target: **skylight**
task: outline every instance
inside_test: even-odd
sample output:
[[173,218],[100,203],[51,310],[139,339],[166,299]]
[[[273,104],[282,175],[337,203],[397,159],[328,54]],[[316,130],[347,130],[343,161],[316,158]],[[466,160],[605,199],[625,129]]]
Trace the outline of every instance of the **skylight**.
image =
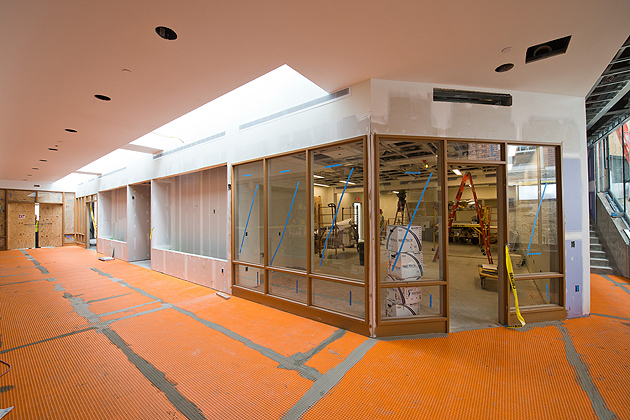
[[194,110],[135,140],[131,144],[158,148],[166,151],[207,137],[243,123],[263,117],[329,94],[286,64]]

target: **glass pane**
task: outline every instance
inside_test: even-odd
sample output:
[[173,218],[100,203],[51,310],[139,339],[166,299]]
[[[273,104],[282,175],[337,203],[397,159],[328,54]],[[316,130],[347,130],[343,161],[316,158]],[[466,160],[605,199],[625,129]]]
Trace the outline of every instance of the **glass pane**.
[[312,154],[313,200],[312,220],[313,232],[313,246],[312,272],[344,277],[364,281],[365,276],[364,259],[364,237],[365,233],[364,206],[363,141],[316,150]]
[[395,287],[381,288],[381,319],[404,318],[414,317],[443,316],[442,303],[444,290],[443,286],[417,286],[415,287]]
[[270,265],[301,270],[306,270],[306,247],[307,243],[306,224],[306,153],[302,152],[292,155],[269,159],[267,164],[268,188],[268,250],[269,254],[268,263]]
[[363,287],[344,284],[316,279],[312,279],[312,305],[352,315],[361,318],[365,318],[365,292]]
[[509,242],[511,259],[516,272],[526,273],[557,272],[561,271],[558,251],[558,222],[556,200],[557,195],[556,172],[556,156],[554,147],[515,146],[510,144],[508,151]]
[[501,144],[473,143],[461,143],[449,141],[447,145],[447,159],[478,160],[501,161]]
[[610,182],[610,190],[622,212],[627,212],[627,202],[629,193],[628,188],[630,181],[630,175],[628,165],[630,161],[630,135],[628,123],[624,123],[621,127],[614,131],[608,136],[609,154]]
[[270,294],[305,303],[307,302],[307,281],[306,277],[283,273],[279,272],[269,271],[269,292]]
[[[560,296],[559,292],[561,282],[561,278],[552,278],[550,279],[522,280],[516,280],[515,282],[519,304],[519,308],[551,304],[560,305]],[[510,288],[509,298],[510,300],[510,308],[515,309],[514,296]]]
[[242,165],[234,166],[234,226],[235,249],[233,254],[235,260],[262,264],[264,259],[264,220],[263,162],[259,161]]
[[381,282],[392,282],[404,280],[437,279],[441,280],[443,276],[440,261],[442,254],[440,247],[441,209],[440,142],[380,140],[379,148],[380,186],[379,190],[380,234],[380,265],[379,276]]
[[244,266],[238,265],[234,265],[235,273],[235,284],[244,287],[248,288],[264,293],[264,270],[253,267]]

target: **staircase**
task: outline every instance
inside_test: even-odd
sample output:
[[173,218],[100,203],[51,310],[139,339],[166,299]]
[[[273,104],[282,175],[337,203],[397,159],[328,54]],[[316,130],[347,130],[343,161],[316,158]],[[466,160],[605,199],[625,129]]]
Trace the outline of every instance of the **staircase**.
[[590,235],[590,273],[607,274],[613,274],[613,270],[600,241],[596,233],[589,223]]

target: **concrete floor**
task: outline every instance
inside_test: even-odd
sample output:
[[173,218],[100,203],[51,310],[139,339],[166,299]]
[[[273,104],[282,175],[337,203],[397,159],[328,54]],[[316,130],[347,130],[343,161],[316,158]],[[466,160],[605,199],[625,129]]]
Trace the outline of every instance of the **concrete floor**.
[[319,419],[323,418],[366,419],[630,419],[630,280],[617,276],[591,275],[591,317],[531,325],[519,329],[493,328],[403,339],[376,340],[234,297],[224,301],[213,290],[120,261],[101,262],[95,253],[76,247],[0,252],[0,312],[1,326],[0,359],[11,365],[11,370],[0,377],[0,409],[13,407],[5,419]]
[[[487,257],[482,254],[478,245],[450,243],[448,259],[449,263],[450,299],[449,303],[450,315],[450,331],[454,332],[499,326],[498,321],[498,288],[497,280],[487,279],[486,288],[482,288],[477,265],[489,263]],[[496,258],[496,247],[492,247],[491,251]]]

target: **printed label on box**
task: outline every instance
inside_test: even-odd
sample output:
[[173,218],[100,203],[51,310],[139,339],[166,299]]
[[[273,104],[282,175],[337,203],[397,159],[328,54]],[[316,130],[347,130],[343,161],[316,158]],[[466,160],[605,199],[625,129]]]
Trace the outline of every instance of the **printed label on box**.
[[405,239],[405,234],[407,231],[407,226],[399,225],[387,225],[386,247],[389,252],[399,252],[404,238],[404,243],[401,252],[418,252],[422,251],[422,226],[418,226],[412,225],[409,230]]
[[423,257],[421,252],[414,253],[408,252],[402,252],[396,261],[396,253],[388,253],[388,273],[400,279],[406,279],[416,277],[421,277],[423,274]]
[[386,297],[387,301],[392,303],[405,305],[406,304],[412,304],[419,303],[422,297],[421,287],[398,287],[394,288],[386,288],[387,292]]

